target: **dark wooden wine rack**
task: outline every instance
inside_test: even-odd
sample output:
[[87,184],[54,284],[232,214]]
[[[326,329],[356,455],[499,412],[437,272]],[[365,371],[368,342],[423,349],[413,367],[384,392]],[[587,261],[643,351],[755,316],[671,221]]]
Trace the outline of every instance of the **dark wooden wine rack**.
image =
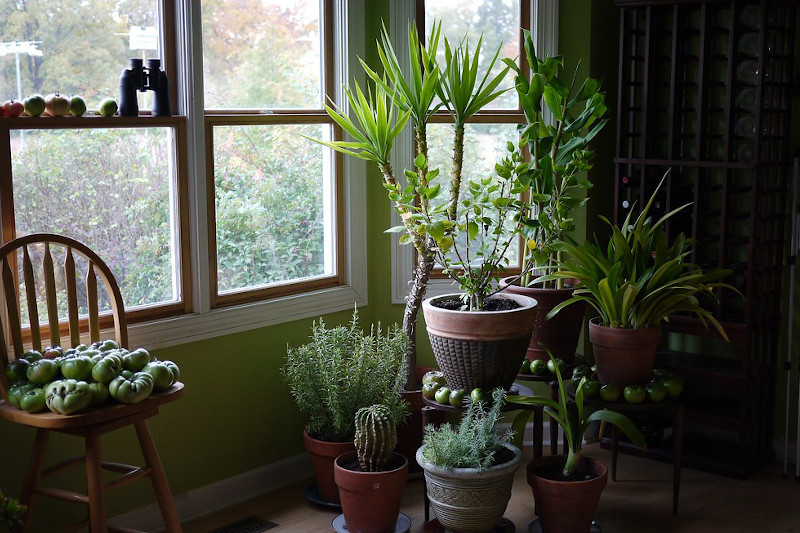
[[664,353],[659,354],[658,366],[672,368],[687,378],[687,437],[686,464],[729,475],[746,476],[772,457],[773,426],[782,266],[785,261],[788,205],[791,176],[790,152],[791,104],[795,42],[798,26],[795,0],[708,0],[704,1],[616,0],[620,10],[619,98],[617,105],[617,156],[615,160],[615,221],[622,222],[630,207],[641,208],[666,173],[666,180],[652,208],[654,218],[688,203],[692,204],[670,220],[666,228],[672,237],[681,232],[694,239],[690,260],[707,269],[724,268],[733,271],[726,280],[740,292],[722,290],[715,315],[721,321],[733,342],[723,343],[716,332],[687,317],[674,317],[667,326]]

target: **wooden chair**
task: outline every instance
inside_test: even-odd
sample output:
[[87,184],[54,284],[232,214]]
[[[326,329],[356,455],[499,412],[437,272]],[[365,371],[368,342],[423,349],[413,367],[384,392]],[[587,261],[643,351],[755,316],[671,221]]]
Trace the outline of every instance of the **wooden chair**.
[[[128,347],[127,330],[124,306],[120,291],[107,265],[88,247],[70,238],[49,234],[33,234],[15,239],[0,247],[0,273],[5,303],[5,311],[0,330],[0,419],[36,428],[36,436],[20,500],[28,508],[21,531],[27,533],[30,529],[37,496],[45,496],[88,505],[88,520],[62,530],[73,532],[87,526],[92,533],[132,530],[108,527],[105,509],[105,491],[144,477],[150,477],[168,533],[180,533],[182,529],[156,447],[145,420],[158,414],[160,406],[183,396],[183,383],[177,383],[170,389],[132,405],[111,403],[73,415],[61,415],[49,412],[30,414],[7,404],[9,385],[5,367],[14,359],[22,356],[28,346],[41,351],[43,338],[48,339],[48,346],[63,345],[59,329],[56,272],[53,249],[64,249],[63,284],[65,288],[69,347],[81,343],[78,300],[76,259],[81,257],[87,262],[86,291],[88,314],[88,335],[91,342],[100,340],[100,324],[97,277],[101,280],[109,297],[114,323],[115,339],[124,347]],[[128,426],[134,426],[146,465],[140,467],[101,460],[100,437],[106,433]],[[85,455],[45,468],[44,463],[49,434],[53,431],[81,437],[85,440]],[[86,464],[88,495],[43,485],[42,481],[49,476],[68,470]],[[45,322],[38,319],[36,281],[43,285],[48,318]],[[27,331],[23,331],[20,309],[22,302],[20,276],[22,277],[30,325]],[[102,469],[121,475],[104,484]],[[34,267],[32,257],[41,258],[41,269]],[[10,332],[13,353],[9,353],[6,336]]]

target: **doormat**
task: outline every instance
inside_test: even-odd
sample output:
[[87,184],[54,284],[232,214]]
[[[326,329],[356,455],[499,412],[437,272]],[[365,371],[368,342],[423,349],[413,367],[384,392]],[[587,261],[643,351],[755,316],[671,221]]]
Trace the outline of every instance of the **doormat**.
[[261,533],[278,526],[278,524],[268,521],[258,517],[248,517],[209,532],[210,533]]

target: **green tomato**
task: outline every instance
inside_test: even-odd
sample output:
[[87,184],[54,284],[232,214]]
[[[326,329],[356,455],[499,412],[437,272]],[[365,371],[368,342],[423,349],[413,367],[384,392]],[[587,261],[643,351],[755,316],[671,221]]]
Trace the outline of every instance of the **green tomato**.
[[88,383],[88,387],[91,394],[90,406],[94,406],[101,405],[107,402],[110,395],[108,384],[96,382],[92,382]]
[[562,359],[558,358],[555,361],[551,359],[547,361],[547,369],[550,374],[556,375],[556,366],[558,369],[559,373],[563,376],[566,369],[566,362]]
[[484,391],[480,388],[474,388],[470,394],[470,399],[472,403],[485,403],[485,396]]
[[27,379],[27,370],[31,363],[27,359],[21,358],[10,362],[6,368],[6,374],[8,378],[12,383],[15,382],[25,380]]
[[621,392],[619,386],[612,384],[606,384],[601,386],[599,394],[601,399],[606,402],[617,402],[620,398]]
[[110,339],[109,340],[101,341],[100,342],[97,347],[100,351],[106,351],[115,349],[119,349],[120,347],[119,343],[116,340]]
[[448,387],[442,386],[436,391],[435,396],[435,402],[442,404],[449,404],[449,400],[451,391]]
[[107,383],[117,376],[122,369],[122,361],[119,356],[113,353],[109,353],[97,362],[92,369],[91,374],[94,380],[101,383]]
[[127,370],[122,372],[109,383],[109,391],[112,398],[122,403],[132,404],[137,403],[145,399],[152,393],[154,384],[153,378],[149,373],[143,372],[139,372],[133,373]]
[[525,358],[522,363],[519,373],[519,374],[523,374],[526,375],[531,373],[531,362],[529,359]]
[[61,347],[51,347],[46,349],[43,353],[43,357],[47,359],[55,359],[64,355],[64,352]]
[[542,376],[546,375],[548,371],[547,364],[544,360],[538,359],[532,361],[530,367],[532,374],[538,376]]
[[449,397],[449,402],[453,407],[457,407],[459,408],[463,406],[463,403],[465,392],[463,389],[455,389],[450,392]]
[[684,386],[683,382],[680,378],[673,376],[667,377],[660,380],[662,384],[666,389],[667,395],[672,398],[679,396],[683,392]]
[[585,397],[590,398],[594,398],[599,396],[601,388],[599,381],[593,380],[586,380],[583,385],[583,392]]
[[46,359],[42,358],[35,361],[30,365],[26,372],[26,375],[29,381],[38,385],[44,385],[56,379],[59,372],[59,367],[58,363],[51,359]]
[[177,364],[169,360],[165,360],[161,362],[172,372],[173,376],[173,383],[180,381],[180,370]]
[[45,388],[46,405],[52,412],[67,415],[72,414],[87,408],[90,404],[92,395],[86,382],[69,379],[65,380],[59,380],[52,383]]
[[10,387],[8,394],[8,402],[12,407],[21,408],[21,397],[36,387],[36,385],[27,381],[23,382],[18,382]]
[[645,388],[640,385],[629,385],[624,388],[623,394],[624,398],[628,403],[637,404],[644,402],[647,396]]
[[441,371],[429,371],[423,376],[422,381],[423,385],[430,383],[436,383],[440,385],[445,385],[446,381]]
[[151,360],[149,352],[143,348],[139,348],[127,353],[122,357],[123,367],[127,370],[133,372],[140,372]]
[[591,367],[585,363],[577,365],[573,370],[572,377],[574,381],[578,382],[584,377],[588,378],[591,374]]
[[645,387],[647,399],[652,402],[658,402],[663,401],[667,394],[667,389],[661,382],[655,381],[647,384]]
[[42,353],[36,350],[32,350],[27,352],[23,355],[23,358],[27,360],[31,363],[43,358],[43,357]]
[[86,381],[91,378],[93,368],[95,365],[91,357],[84,355],[76,355],[67,357],[60,363],[61,372],[64,378],[69,379],[73,379],[79,381]]
[[43,388],[34,388],[20,397],[20,407],[27,412],[32,413],[37,413],[44,410],[46,406],[45,392]]
[[161,392],[170,388],[175,380],[173,372],[167,365],[162,362],[155,361],[149,363],[143,367],[142,371],[152,375],[154,382],[153,392]]
[[430,399],[434,399],[436,391],[442,386],[438,383],[434,382],[431,382],[423,384],[422,393],[425,398]]

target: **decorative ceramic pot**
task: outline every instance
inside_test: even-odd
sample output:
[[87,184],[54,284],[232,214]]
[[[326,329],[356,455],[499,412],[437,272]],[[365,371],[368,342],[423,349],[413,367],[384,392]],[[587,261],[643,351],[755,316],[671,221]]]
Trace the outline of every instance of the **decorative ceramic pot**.
[[573,293],[573,288],[569,287],[560,289],[535,287],[523,287],[513,284],[515,277],[508,277],[500,280],[500,287],[504,287],[505,292],[513,294],[521,294],[532,298],[537,301],[534,318],[534,325],[529,345],[527,351],[527,358],[532,361],[537,359],[549,361],[549,357],[543,346],[547,347],[554,355],[569,364],[573,362],[587,306],[586,302],[576,302],[562,309],[550,319],[546,318],[549,312],[558,305],[570,298]]
[[644,384],[652,378],[656,352],[660,339],[661,327],[643,328],[611,328],[600,325],[596,317],[589,322],[589,334],[593,349],[593,354],[599,381],[604,384],[612,384],[623,386],[634,384]]
[[589,533],[602,491],[607,483],[607,469],[604,464],[594,459],[583,457],[584,467],[595,476],[591,479],[575,481],[558,481],[541,476],[545,471],[562,468],[567,458],[563,456],[545,456],[532,460],[527,467],[527,481],[531,487],[543,533]]
[[424,446],[417,451],[417,461],[424,470],[427,494],[437,519],[446,530],[461,533],[485,533],[493,531],[502,518],[511,495],[514,474],[521,460],[521,450],[507,443],[506,447],[513,453],[513,458],[505,463],[484,469],[462,468],[447,470],[434,466],[423,459]]
[[304,430],[304,444],[310,455],[315,474],[316,481],[320,499],[325,502],[335,504],[340,504],[339,491],[334,479],[334,460],[340,455],[355,451],[354,441],[342,442],[329,442],[312,438]]
[[501,311],[477,311],[473,312],[447,309],[437,306],[442,302],[461,299],[460,294],[449,294],[425,299],[422,305],[428,333],[437,363],[451,389],[471,390],[478,387],[488,391],[500,386],[507,390],[513,383],[519,371],[530,341],[536,301],[526,296],[500,293],[492,298],[514,300],[520,307]]
[[393,460],[402,464],[392,470],[377,472],[366,472],[346,469],[344,465],[358,461],[356,451],[339,456],[334,463],[334,474],[339,493],[347,531],[351,533],[390,533],[395,531],[399,513],[402,494],[408,475],[408,461],[402,454],[393,453]]

